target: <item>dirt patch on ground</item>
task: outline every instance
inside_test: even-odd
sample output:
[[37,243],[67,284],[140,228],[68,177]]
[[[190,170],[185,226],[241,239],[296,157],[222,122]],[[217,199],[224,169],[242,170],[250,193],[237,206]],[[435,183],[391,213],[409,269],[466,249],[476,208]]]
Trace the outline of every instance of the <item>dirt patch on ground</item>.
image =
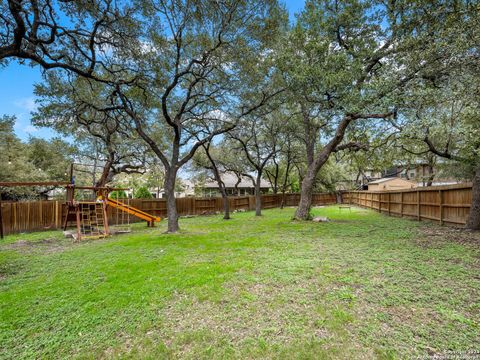
[[19,240],[13,243],[2,246],[0,249],[11,250],[16,250],[22,252],[36,252],[38,251],[46,253],[54,253],[64,251],[68,247],[72,246],[74,242],[68,239],[48,238],[41,240],[37,241],[33,241]]
[[440,245],[453,242],[464,245],[475,246],[480,245],[480,231],[472,231],[457,227],[452,227],[433,225],[426,225],[419,228],[420,236],[417,242],[421,245],[431,247],[431,246]]

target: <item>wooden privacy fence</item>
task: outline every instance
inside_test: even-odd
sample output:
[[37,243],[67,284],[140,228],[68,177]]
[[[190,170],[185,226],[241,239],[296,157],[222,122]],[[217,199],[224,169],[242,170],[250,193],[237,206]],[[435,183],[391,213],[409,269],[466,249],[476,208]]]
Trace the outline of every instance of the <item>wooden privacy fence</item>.
[[[462,184],[461,185],[441,186],[382,192],[376,191],[351,191],[343,192],[343,203],[349,203],[376,210],[389,215],[406,216],[420,220],[425,219],[451,224],[465,224],[467,219],[471,204],[471,184]],[[63,201],[36,201],[34,202],[2,202],[1,207],[3,222],[4,234],[11,234],[31,231],[60,229],[63,224],[66,208]],[[177,198],[177,209],[180,216],[211,214],[223,211],[223,198]],[[165,218],[167,214],[166,207],[166,199],[131,199],[128,204],[148,213]],[[241,210],[255,210],[255,196],[244,196],[242,197],[229,197],[230,211]],[[280,207],[282,200],[282,194],[262,195],[262,208],[266,209]],[[324,193],[313,195],[312,205],[325,205],[338,203],[335,194]],[[125,214],[117,209],[109,207],[108,211],[109,223],[114,224],[128,221]],[[286,194],[284,206],[298,206],[300,194]],[[142,221],[130,215],[130,222]]]
[[[1,208],[3,221],[4,235],[32,231],[61,229],[66,213],[66,207],[63,201],[35,201],[33,202],[1,202]],[[177,209],[179,216],[212,214],[223,211],[223,198],[189,198],[176,198]],[[129,199],[128,204],[150,214],[165,218],[167,214],[165,199]],[[244,196],[242,197],[229,197],[230,210],[255,210],[255,196]],[[115,208],[108,207],[109,224],[126,223],[124,221],[137,222],[142,220],[132,216],[128,219],[128,215]],[[282,200],[282,194],[262,195],[262,208],[266,209],[280,207]],[[337,203],[335,194],[313,194],[313,205],[325,205]],[[300,194],[285,194],[285,206],[297,206],[300,198]]]
[[460,185],[440,186],[436,186],[404,190],[388,191],[351,191],[343,193],[343,203],[349,203],[376,210],[389,215],[407,216],[419,220],[425,219],[437,221],[441,224],[447,223],[452,224],[466,224],[466,222],[471,205],[472,197],[472,188],[471,184],[458,184]]

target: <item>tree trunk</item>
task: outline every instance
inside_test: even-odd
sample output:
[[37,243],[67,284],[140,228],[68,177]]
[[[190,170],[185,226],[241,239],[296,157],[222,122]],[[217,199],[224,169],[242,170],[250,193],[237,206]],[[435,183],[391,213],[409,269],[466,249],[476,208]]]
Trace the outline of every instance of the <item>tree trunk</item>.
[[219,186],[219,188],[223,201],[224,212],[224,216],[223,219],[228,220],[230,219],[230,214],[229,201],[225,186],[221,178],[217,168],[215,166],[214,171],[215,177]]
[[255,182],[255,208],[256,212],[255,215],[257,216],[261,216],[261,194],[260,190],[261,180],[261,173],[259,172]]
[[327,161],[332,152],[336,150],[337,147],[343,139],[347,128],[353,119],[352,117],[347,116],[339,123],[334,136],[323,148],[315,158],[314,155],[314,138],[310,132],[307,132],[307,136],[312,136],[306,146],[307,160],[308,165],[306,174],[302,182],[300,202],[294,217],[299,220],[308,220],[310,217],[310,210],[312,201],[313,189],[315,178],[321,168]]
[[288,181],[290,168],[290,156],[288,156],[287,165],[285,170],[285,174],[282,186],[282,193],[281,204],[280,208],[283,209],[285,205],[286,197],[285,195]]
[[472,189],[472,203],[467,221],[466,228],[472,230],[480,230],[480,166],[477,166],[473,180]]
[[284,188],[282,191],[281,203],[280,208],[281,209],[283,209],[285,207],[286,197],[286,192]]
[[336,191],[335,196],[336,194],[336,200],[338,204],[342,204],[343,202],[343,195],[342,191]]
[[434,169],[432,165],[428,165],[429,173],[429,178],[428,178],[426,186],[432,186],[434,178],[435,178],[435,174]]
[[105,164],[102,170],[102,174],[98,180],[94,185],[96,187],[105,187],[108,182],[112,180],[113,176],[112,169],[112,162],[109,158]]
[[433,174],[431,175],[430,175],[426,184],[427,188],[429,186],[432,186],[435,175]]
[[[230,219],[230,215],[229,202],[227,192],[225,188],[225,184],[221,178],[220,173],[216,164],[215,161],[211,155],[209,151],[210,147],[210,143],[208,144],[203,146],[203,147],[208,158],[212,166],[212,170],[214,174],[215,179],[219,187],[220,192],[223,200],[224,214],[224,218],[222,219],[228,220]],[[238,181],[237,184],[238,186]]]
[[178,215],[176,203],[175,193],[175,189],[176,171],[173,169],[167,169],[166,174],[164,185],[167,204],[167,216],[168,222],[167,233],[175,233],[179,231]]
[[[116,154],[114,150],[112,149],[111,145],[107,145],[108,152],[108,156],[106,161],[103,167],[101,176],[100,177],[94,184],[94,186],[99,187],[105,187],[108,182],[112,181],[115,174],[113,172],[113,166],[115,159]],[[95,144],[96,153],[95,157],[97,160],[98,156],[97,144]],[[96,170],[97,166],[95,162],[95,169],[94,171],[96,174]],[[96,175],[93,176],[96,177]]]
[[310,210],[312,202],[313,189],[316,173],[311,164],[307,171],[306,175],[303,179],[301,187],[301,195],[299,205],[297,209],[295,214],[295,218],[299,220],[310,220]]
[[98,153],[97,153],[94,160],[93,169],[92,180],[92,184],[93,186],[97,186],[96,176],[97,170],[97,159]]
[[279,165],[274,160],[275,164],[275,175],[274,180],[273,193],[276,194],[278,193],[278,185],[279,169]]
[[223,219],[228,220],[230,219],[230,215],[229,200],[227,195],[222,193],[224,209],[224,215]]

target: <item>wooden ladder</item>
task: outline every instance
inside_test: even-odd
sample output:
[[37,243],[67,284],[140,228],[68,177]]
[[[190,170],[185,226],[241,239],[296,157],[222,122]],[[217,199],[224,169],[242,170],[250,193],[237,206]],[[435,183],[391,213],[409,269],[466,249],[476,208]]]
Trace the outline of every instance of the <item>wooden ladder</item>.
[[103,203],[84,202],[78,204],[79,208],[80,222],[79,226],[80,234],[81,239],[90,238],[96,238],[108,236],[108,232],[106,230],[106,224],[105,213]]

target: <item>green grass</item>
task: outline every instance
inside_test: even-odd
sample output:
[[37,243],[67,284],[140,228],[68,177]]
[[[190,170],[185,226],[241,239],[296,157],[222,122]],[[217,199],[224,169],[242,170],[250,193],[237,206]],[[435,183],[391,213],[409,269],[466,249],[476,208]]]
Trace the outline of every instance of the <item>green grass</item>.
[[457,231],[455,241],[449,239],[449,232],[437,233],[436,226],[381,215],[361,209],[339,211],[336,206],[314,210],[315,215],[327,216],[333,220],[328,223],[298,222],[291,220],[293,209],[265,211],[262,217],[256,218],[253,213],[238,213],[228,222],[217,216],[181,219],[181,234],[163,235],[165,223],[153,230],[137,223],[132,233],[100,240],[77,243],[62,238],[60,231],[10,236],[0,242],[0,358],[190,358],[194,359],[257,358],[307,359],[314,358],[401,358],[478,348],[479,341],[480,285],[478,244],[458,241],[462,233]]

